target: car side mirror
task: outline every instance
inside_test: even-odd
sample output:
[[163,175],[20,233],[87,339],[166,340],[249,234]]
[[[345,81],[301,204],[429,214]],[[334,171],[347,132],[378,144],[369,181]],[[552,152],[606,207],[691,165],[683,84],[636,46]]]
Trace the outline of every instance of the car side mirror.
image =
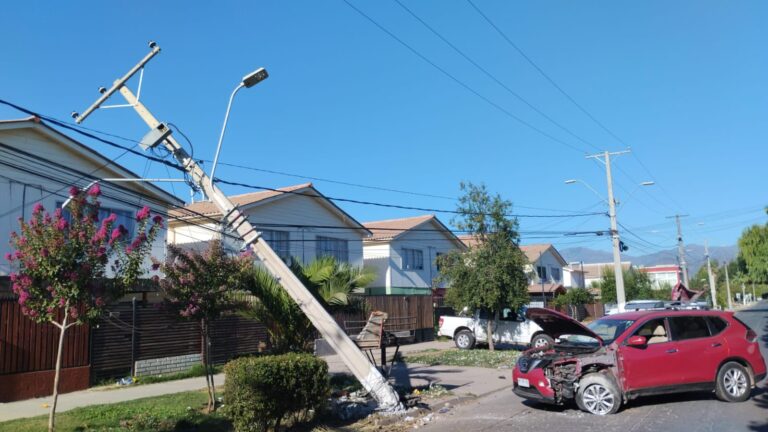
[[647,340],[645,336],[634,335],[636,336],[632,336],[627,340],[627,344],[628,346],[639,347],[645,347],[647,344]]

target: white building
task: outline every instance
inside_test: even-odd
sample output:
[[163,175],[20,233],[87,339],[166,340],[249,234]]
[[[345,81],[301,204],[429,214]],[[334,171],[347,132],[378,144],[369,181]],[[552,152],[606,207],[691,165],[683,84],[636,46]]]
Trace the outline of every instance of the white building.
[[652,283],[653,289],[662,289],[666,288],[670,289],[682,281],[680,267],[674,264],[663,264],[665,265],[660,265],[644,267],[640,267],[639,271],[647,273]]
[[563,285],[567,288],[586,288],[587,286],[585,283],[584,272],[581,268],[581,263],[571,263],[570,265],[563,268]]
[[[608,263],[588,263],[583,264],[584,279],[586,287],[589,288],[596,284],[602,282],[606,271],[613,272],[614,270],[614,262]],[[627,271],[632,267],[631,262],[622,262],[621,264],[623,271]]]
[[[294,258],[306,263],[319,256],[333,256],[339,261],[358,266],[363,266],[363,253],[362,240],[370,234],[366,228],[324,196],[310,182],[278,189],[229,196],[230,200],[247,216],[250,223],[261,232],[263,237],[279,256],[287,262]],[[169,223],[168,243],[204,250],[207,241],[216,238],[221,238],[219,221],[222,217],[221,213],[211,201],[200,201],[170,213],[178,219]],[[224,243],[233,250],[240,250],[242,242],[233,240],[229,237],[224,237]]]
[[444,284],[434,284],[439,272],[436,262],[436,257],[456,249],[463,250],[467,247],[441,222],[433,214],[415,217],[367,222],[362,224],[371,231],[372,236],[363,240],[365,266],[377,268],[378,278],[367,291],[372,294],[429,294],[432,288],[445,288]]
[[[108,178],[138,178],[139,176],[83,144],[49,126],[35,116],[26,119],[0,121],[0,213],[0,257],[10,252],[10,233],[19,230],[18,218],[29,219],[35,204],[41,203],[48,212],[53,213],[69,196],[69,190],[71,186],[85,187],[94,180]],[[168,207],[183,204],[181,200],[150,183],[136,182],[111,183],[103,181],[99,183],[103,194],[100,198],[101,208],[105,213],[115,213],[118,217],[117,223],[125,225],[133,235],[135,225],[135,213],[147,204],[154,213],[166,214]],[[159,259],[164,258],[166,230],[162,230],[152,247],[150,255]],[[0,276],[10,273],[9,262],[0,258]]]

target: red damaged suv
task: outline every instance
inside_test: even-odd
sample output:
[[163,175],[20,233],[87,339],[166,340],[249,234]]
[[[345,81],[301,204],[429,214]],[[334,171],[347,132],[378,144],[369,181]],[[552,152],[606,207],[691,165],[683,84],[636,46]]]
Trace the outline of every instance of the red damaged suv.
[[757,334],[730,312],[687,310],[662,310],[630,312],[607,316],[586,326],[560,313],[548,309],[530,308],[525,315],[558,341],[554,346],[530,349],[521,355],[513,372],[514,392],[523,398],[560,405],[573,399],[580,409],[597,415],[614,414],[622,404],[639,396],[701,390],[713,391],[722,401],[735,402],[748,400],[753,387],[766,376],[766,365],[759,349]]

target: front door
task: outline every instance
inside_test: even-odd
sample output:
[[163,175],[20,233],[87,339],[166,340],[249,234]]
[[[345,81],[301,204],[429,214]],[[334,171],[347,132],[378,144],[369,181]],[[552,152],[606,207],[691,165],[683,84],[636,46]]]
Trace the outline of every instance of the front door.
[[639,326],[631,335],[637,335],[646,337],[647,345],[640,347],[629,346],[622,343],[619,349],[619,357],[622,370],[622,384],[626,391],[631,391],[679,384],[683,366],[677,343],[669,338],[669,332],[665,318],[658,318],[647,321]]

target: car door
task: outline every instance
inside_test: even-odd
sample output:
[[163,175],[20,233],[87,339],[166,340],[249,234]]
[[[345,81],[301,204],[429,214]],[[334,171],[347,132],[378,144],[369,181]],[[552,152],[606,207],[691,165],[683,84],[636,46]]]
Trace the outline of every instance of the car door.
[[516,342],[515,336],[517,327],[519,327],[519,322],[517,313],[510,308],[505,308],[501,311],[494,335],[494,341],[498,341],[502,343],[512,343]]
[[683,315],[670,317],[669,322],[672,338],[676,342],[681,362],[686,365],[681,376],[681,384],[691,384],[714,382],[718,365],[727,355],[727,345],[721,340],[722,336],[718,335],[712,336],[706,316],[700,315]]
[[481,342],[488,342],[487,333],[487,327],[489,319],[492,319],[492,313],[486,309],[483,308],[478,310],[475,315],[475,324],[473,330],[475,337],[476,341]]
[[[620,364],[622,368],[622,380],[625,390],[630,391],[656,388],[678,384],[685,365],[681,361],[676,343],[668,337],[669,331],[666,318],[651,318],[642,323],[621,342],[618,350]],[[646,337],[648,344],[639,347],[626,345],[626,341],[631,337],[637,335]]]

